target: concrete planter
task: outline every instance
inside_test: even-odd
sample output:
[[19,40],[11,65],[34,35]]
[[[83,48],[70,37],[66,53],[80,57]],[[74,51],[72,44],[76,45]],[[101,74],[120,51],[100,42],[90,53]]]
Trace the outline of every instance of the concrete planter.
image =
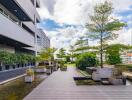
[[112,77],[113,73],[113,72],[112,68],[100,68],[98,69],[97,70],[97,71],[100,75],[99,74],[100,78],[108,78]]
[[98,81],[102,79],[103,78],[108,78],[112,77],[113,73],[113,69],[111,68],[97,68],[96,71],[93,72],[92,75],[93,80],[97,80]]
[[46,72],[48,75],[51,74],[51,69],[46,69]]
[[46,72],[46,68],[36,68],[35,71],[39,73],[43,73]]
[[123,83],[122,79],[110,78],[109,77],[109,82],[113,85],[123,85]]
[[58,70],[57,67],[53,67],[53,71],[57,71]]
[[34,75],[30,76],[27,76],[26,74],[25,78],[25,82],[26,82],[30,83],[34,81]]
[[101,80],[100,75],[99,73],[95,72],[93,72],[92,75],[92,79],[95,81],[100,81]]
[[67,71],[67,67],[63,67],[59,69],[62,71]]

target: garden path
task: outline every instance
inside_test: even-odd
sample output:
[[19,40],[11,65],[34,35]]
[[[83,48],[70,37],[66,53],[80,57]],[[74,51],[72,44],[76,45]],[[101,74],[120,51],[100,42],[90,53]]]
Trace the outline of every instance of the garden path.
[[64,72],[60,71],[55,72],[51,75],[38,86],[28,95],[23,99],[26,100],[132,100],[132,86],[121,86],[123,85],[117,86],[76,86],[76,85],[73,79],[74,76],[80,76],[76,70],[75,67],[68,67],[68,71]]

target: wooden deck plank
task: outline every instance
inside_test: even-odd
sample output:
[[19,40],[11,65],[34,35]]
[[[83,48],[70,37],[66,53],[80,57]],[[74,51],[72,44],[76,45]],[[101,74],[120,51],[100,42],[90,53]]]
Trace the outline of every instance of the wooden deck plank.
[[79,75],[75,69],[76,68],[70,67],[69,67],[67,72],[63,72],[59,71],[55,72],[45,80],[36,88],[27,96],[23,99],[26,100],[132,100],[132,86],[121,86],[123,85],[117,86],[76,86],[76,85],[73,79],[74,76],[79,76]]

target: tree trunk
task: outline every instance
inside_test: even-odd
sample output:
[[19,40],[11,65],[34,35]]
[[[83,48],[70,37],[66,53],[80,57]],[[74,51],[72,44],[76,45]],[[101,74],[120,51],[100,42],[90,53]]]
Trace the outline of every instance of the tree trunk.
[[102,39],[103,35],[103,32],[101,32],[100,45],[101,45],[100,52],[100,65],[102,69],[103,67],[103,37]]

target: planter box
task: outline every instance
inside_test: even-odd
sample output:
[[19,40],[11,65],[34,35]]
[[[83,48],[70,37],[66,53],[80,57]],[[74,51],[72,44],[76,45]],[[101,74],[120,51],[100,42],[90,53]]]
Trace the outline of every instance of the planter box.
[[100,74],[96,72],[93,72],[92,75],[92,79],[95,81],[100,81],[101,79]]
[[93,80],[98,81],[102,79],[103,78],[108,78],[112,77],[113,73],[113,69],[111,68],[97,68],[97,70],[92,73],[92,76]]
[[49,76],[51,73],[51,69],[46,69],[46,72]]
[[39,73],[43,73],[46,72],[46,68],[36,68],[35,71]]
[[91,80],[93,78],[81,77],[73,77],[74,80]]
[[53,71],[57,71],[59,69],[57,67],[53,67]]
[[100,78],[108,78],[112,77],[113,73],[113,69],[111,68],[98,68],[97,71],[99,74]]
[[113,85],[123,85],[123,80],[122,79],[110,78],[109,77],[109,82]]
[[63,67],[59,69],[62,71],[67,71],[67,67]]
[[32,76],[25,76],[25,82],[29,82],[30,83],[34,81],[34,75]]

